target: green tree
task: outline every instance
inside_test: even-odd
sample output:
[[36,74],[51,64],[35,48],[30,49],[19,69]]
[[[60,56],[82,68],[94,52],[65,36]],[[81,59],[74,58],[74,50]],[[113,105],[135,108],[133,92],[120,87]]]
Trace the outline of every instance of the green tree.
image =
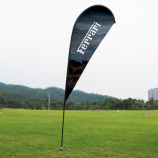
[[2,89],[0,87],[0,97],[2,94]]
[[147,106],[149,105],[149,107],[147,108],[152,109],[154,106],[154,98],[153,97],[149,99],[150,100],[146,102]]

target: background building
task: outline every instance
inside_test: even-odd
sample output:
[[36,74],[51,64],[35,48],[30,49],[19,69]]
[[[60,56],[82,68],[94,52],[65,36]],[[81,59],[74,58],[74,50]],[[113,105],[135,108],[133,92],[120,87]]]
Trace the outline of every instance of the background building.
[[148,92],[148,100],[153,97],[155,99],[153,100],[158,100],[158,88],[153,88],[155,89],[149,89]]

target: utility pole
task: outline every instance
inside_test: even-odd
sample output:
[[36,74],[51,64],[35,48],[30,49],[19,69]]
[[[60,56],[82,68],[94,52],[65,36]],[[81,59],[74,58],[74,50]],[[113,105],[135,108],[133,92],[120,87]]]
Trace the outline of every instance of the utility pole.
[[48,110],[50,110],[50,93],[47,94],[48,98]]

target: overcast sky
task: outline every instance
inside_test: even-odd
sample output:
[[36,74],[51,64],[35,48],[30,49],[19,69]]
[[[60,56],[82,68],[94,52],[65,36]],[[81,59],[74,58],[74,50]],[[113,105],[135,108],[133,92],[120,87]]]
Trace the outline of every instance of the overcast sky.
[[75,88],[90,93],[92,92],[104,95],[108,95],[123,99],[128,97],[137,98],[148,99],[147,93],[148,89],[158,87],[158,4],[158,0],[86,0],[88,1],[82,0],[29,0],[25,1],[17,0],[1,0],[0,3],[0,82],[8,84],[24,85],[35,88],[44,88],[53,86],[65,89],[66,74],[70,40],[73,26],[77,18],[81,12],[90,6],[100,4],[109,8],[114,14],[116,21],[97,49],[78,82]]

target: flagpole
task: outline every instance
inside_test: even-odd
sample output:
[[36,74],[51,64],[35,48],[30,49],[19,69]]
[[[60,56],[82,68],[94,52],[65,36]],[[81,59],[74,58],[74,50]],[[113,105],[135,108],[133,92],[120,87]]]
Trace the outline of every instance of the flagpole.
[[62,126],[62,132],[61,145],[61,149],[63,146],[63,137],[64,125],[64,119],[65,111],[65,107],[66,101],[64,100],[63,115],[63,119]]
[[52,150],[55,151],[61,150],[68,153],[65,149],[64,151],[63,144],[63,140],[64,126],[64,122],[65,108],[66,100],[64,99],[63,113],[63,117],[62,128],[62,132],[61,143],[61,147],[58,149]]

